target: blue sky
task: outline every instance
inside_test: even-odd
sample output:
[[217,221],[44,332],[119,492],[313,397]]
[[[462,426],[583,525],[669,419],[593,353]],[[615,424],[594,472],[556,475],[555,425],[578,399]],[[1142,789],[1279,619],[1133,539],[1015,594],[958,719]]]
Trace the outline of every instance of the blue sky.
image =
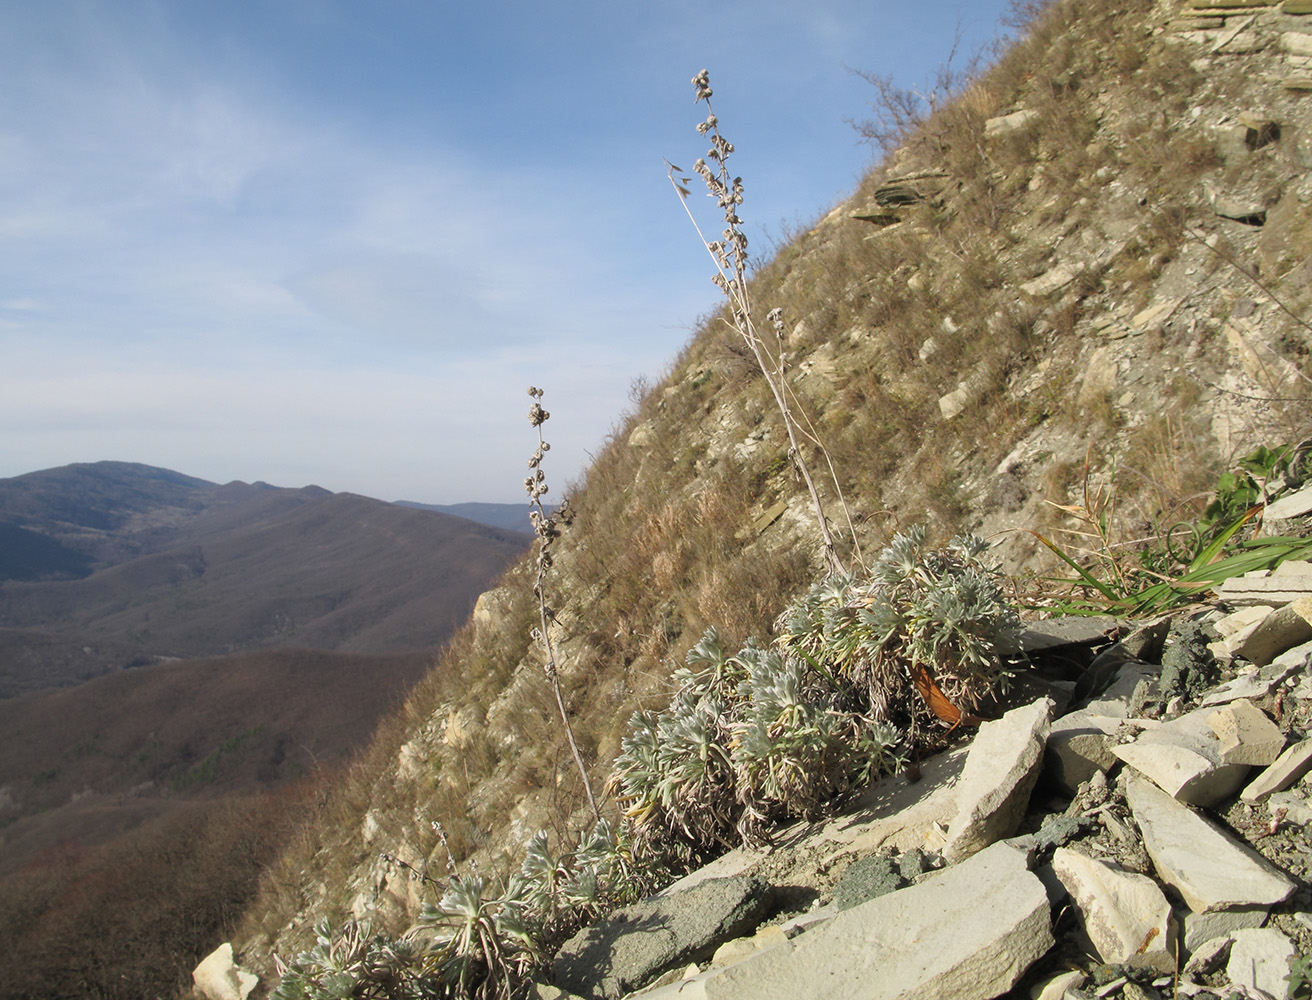
[[959,24],[964,52],[993,39],[1006,0],[671,2],[449,2],[445,0],[0,0],[0,477],[101,458],[142,462],[221,482],[240,479],[437,503],[477,500],[515,502],[535,439],[526,419],[530,383],[546,389],[549,480],[560,485],[578,476],[623,412],[635,376],[659,377],[716,301],[708,260],[667,182],[662,157],[687,167],[703,152],[689,78],[709,67],[722,131],[738,147],[732,167],[745,178],[748,231],[759,253],[788,229],[813,222],[852,190],[873,156],[848,122],[867,116],[870,88],[852,69],[892,75],[903,86],[921,86],[950,52]]

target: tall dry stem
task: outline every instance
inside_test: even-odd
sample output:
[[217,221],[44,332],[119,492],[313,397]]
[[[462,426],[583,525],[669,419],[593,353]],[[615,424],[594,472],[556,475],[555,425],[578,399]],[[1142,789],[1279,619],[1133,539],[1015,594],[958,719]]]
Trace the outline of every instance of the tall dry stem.
[[601,816],[582,757],[577,744],[562,695],[549,627],[550,612],[545,599],[545,584],[547,573],[552,563],[551,547],[560,534],[559,523],[568,523],[571,516],[567,500],[556,511],[548,515],[541,499],[549,491],[541,464],[550,446],[543,438],[542,425],[551,415],[539,404],[544,390],[531,386],[527,392],[533,400],[529,412],[529,421],[538,433],[538,445],[528,464],[532,472],[524,482],[530,505],[530,518],[539,541],[534,589],[539,609],[539,627],[534,629],[534,638],[542,644],[545,654],[544,671],[551,685],[572,754],[579,772],[587,798],[597,821],[601,822]]
[[[789,455],[808,489],[822,541],[826,565],[829,575],[844,573],[819,493],[798,441],[801,432],[823,453],[823,445],[812,435],[805,434],[793,412],[792,393],[786,379],[787,357],[783,342],[782,310],[775,308],[766,315],[774,332],[773,346],[761,336],[755,324],[748,286],[748,241],[736,209],[744,202],[742,177],[730,178],[726,164],[735,147],[721,135],[710,101],[712,94],[706,69],[691,80],[696,90],[696,102],[706,102],[707,118],[696,127],[700,135],[709,136],[710,146],[704,158],[699,158],[693,166],[722,211],[725,226],[719,240],[707,240],[688,203],[690,178],[678,176],[684,171],[667,161],[669,177],[698,235],[716,265],[715,282],[728,297],[733,318],[733,326],[751,352],[771,392],[789,438]],[[858,544],[853,530],[853,545]]]

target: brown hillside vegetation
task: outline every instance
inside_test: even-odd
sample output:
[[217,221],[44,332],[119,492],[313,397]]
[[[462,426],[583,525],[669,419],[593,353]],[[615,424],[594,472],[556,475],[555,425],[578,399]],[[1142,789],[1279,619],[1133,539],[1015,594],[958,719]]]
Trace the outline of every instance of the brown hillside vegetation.
[[288,789],[283,793],[175,803],[146,822],[132,836],[106,840],[70,840],[44,850],[17,871],[0,877],[0,939],[4,944],[0,965],[0,998],[124,998],[176,996],[190,985],[190,971],[209,949],[209,941],[230,933],[238,916],[251,897],[262,873],[310,810],[305,789]]
[[431,653],[366,655],[304,650],[279,650],[134,669],[63,690],[0,701],[0,732],[6,733],[0,761],[0,897],[7,901],[0,923],[4,975],[0,977],[0,996],[136,997],[174,994],[215,935],[229,933],[260,879],[312,807],[315,790],[327,784],[432,661]]
[[[47,844],[63,838],[96,839],[79,832],[76,816],[107,804],[191,795],[218,796],[284,785],[322,769],[339,767],[368,738],[380,716],[393,711],[411,685],[431,667],[432,653],[360,655],[308,650],[281,650],[139,668],[105,677],[71,689],[0,701],[0,730],[5,734],[0,762],[0,787],[5,791],[0,813],[0,873],[27,853],[18,846],[26,840]],[[31,827],[61,830],[60,837],[49,839],[26,831]]]
[[[758,269],[751,294],[763,309],[782,307],[791,383],[825,445],[858,532],[844,540],[846,562],[920,521],[940,540],[967,528],[990,536],[1010,571],[1044,572],[1044,552],[1027,527],[1059,534],[1080,526],[1048,502],[1080,504],[1084,477],[1116,498],[1109,529],[1121,540],[1148,537],[1201,510],[1218,473],[1253,446],[1307,436],[1312,202],[1312,98],[1299,89],[1278,40],[1283,31],[1312,32],[1308,19],[1271,11],[1252,41],[1231,48],[1193,27],[1191,8],[1174,0],[1097,0],[1051,3],[995,64],[924,116],[889,117],[900,95],[878,88],[872,134],[893,134],[900,144],[844,203]],[[714,315],[603,450],[572,497],[576,518],[556,544],[549,586],[556,655],[575,733],[600,788],[632,710],[668,702],[672,669],[709,624],[721,629],[726,647],[769,631],[783,605],[823,571],[807,496],[793,475],[778,415],[737,334]],[[446,857],[432,823],[443,824],[458,862],[475,860],[490,877],[511,867],[537,829],[560,836],[589,822],[532,630],[536,614],[530,561],[510,569],[398,715],[385,722],[369,750],[268,880],[233,942],[244,964],[272,983],[273,958],[306,947],[316,920],[357,915],[398,931],[417,914],[419,889],[379,855],[388,851],[418,869],[440,872]],[[833,524],[845,524],[832,487],[825,495]]]

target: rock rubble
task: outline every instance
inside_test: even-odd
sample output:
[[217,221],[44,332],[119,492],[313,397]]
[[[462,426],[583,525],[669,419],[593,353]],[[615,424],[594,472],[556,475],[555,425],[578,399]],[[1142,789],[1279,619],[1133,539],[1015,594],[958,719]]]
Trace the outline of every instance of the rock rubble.
[[[1225,613],[1218,609],[1155,622],[1115,644],[1107,626],[1038,622],[1028,640],[1037,685],[1051,689],[982,725],[969,744],[922,763],[920,780],[891,779],[850,812],[822,825],[783,829],[772,848],[734,851],[641,906],[655,908],[639,921],[627,910],[587,929],[561,953],[556,986],[538,986],[539,997],[619,998],[621,983],[650,998],[944,998],[980,1000],[1003,995],[1051,1000],[1157,1000],[1175,989],[1189,997],[1290,997],[1290,960],[1312,949],[1308,775],[1312,762],[1312,643],[1278,651],[1264,668],[1235,659],[1219,672],[1206,638]],[[675,935],[698,895],[752,885],[756,917],[731,934],[700,939],[694,949],[635,970],[623,967],[639,939]],[[1066,709],[1072,680],[1084,696]],[[1080,677],[1070,678],[1070,662],[1083,658]]]

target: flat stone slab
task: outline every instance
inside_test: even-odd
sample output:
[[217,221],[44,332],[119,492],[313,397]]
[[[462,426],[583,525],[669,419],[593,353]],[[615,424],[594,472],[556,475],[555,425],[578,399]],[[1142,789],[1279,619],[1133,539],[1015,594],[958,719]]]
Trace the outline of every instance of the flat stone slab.
[[1248,764],[1228,763],[1222,759],[1221,742],[1207,720],[1214,712],[1199,710],[1145,730],[1134,742],[1116,745],[1110,749],[1112,753],[1179,801],[1206,806],[1214,805],[1238,792],[1248,774]]
[[653,898],[615,912],[581,931],[566,943],[557,954],[554,966],[556,986],[590,1000],[616,1000],[669,970],[710,958],[721,943],[753,932],[768,911],[771,887],[759,877],[741,877],[708,880],[682,893]]
[[999,642],[997,650],[1000,656],[1009,656],[1021,653],[1033,654],[1049,650],[1072,646],[1093,646],[1103,644],[1118,625],[1118,620],[1107,616],[1065,616],[1030,622],[1016,635]]
[[1241,698],[1256,699],[1266,696],[1279,684],[1292,675],[1305,669],[1312,660],[1312,642],[1306,642],[1282,653],[1269,663],[1256,670],[1241,675],[1212,690],[1200,702],[1201,707],[1224,704]]
[[1234,647],[1235,653],[1260,666],[1264,666],[1292,648],[1312,641],[1312,595],[1306,595],[1290,602],[1272,612],[1240,643]]
[[1312,513],[1312,486],[1305,486],[1295,492],[1282,496],[1275,501],[1267,505],[1263,515],[1264,519],[1284,520]]
[[1235,932],[1226,970],[1231,985],[1250,991],[1259,991],[1278,1000],[1285,1000],[1289,995],[1289,982],[1287,978],[1291,959],[1296,955],[1294,945],[1286,935],[1274,928],[1240,930]]
[[824,998],[828,1000],[987,1000],[1005,993],[1052,944],[1048,898],[1041,881],[1027,869],[1024,856],[1005,844],[996,844],[924,881],[839,913],[832,921],[735,964],[646,994],[650,1000],[761,1000],[765,998]]
[[1222,762],[1264,767],[1274,763],[1284,749],[1286,737],[1276,724],[1263,712],[1246,699],[1239,699],[1207,716],[1207,722],[1218,738]]
[[1125,717],[1111,717],[1094,713],[1086,708],[1073,712],[1054,721],[1046,745],[1044,768],[1047,776],[1071,794],[1096,771],[1108,771],[1118,760],[1112,751],[1116,736],[1125,722]]
[[1127,798],[1147,850],[1160,877],[1177,889],[1191,910],[1197,913],[1240,907],[1271,906],[1286,899],[1295,890],[1295,884],[1255,852],[1145,779],[1132,779],[1127,790]]
[[1044,748],[1051,726],[1053,700],[1044,698],[1031,704],[1014,709],[998,720],[981,725],[968,753],[966,764],[956,790],[957,812],[948,827],[948,840],[942,852],[949,861],[959,861],[1014,833],[1026,809],[1029,797],[1041,769]]
[[1185,952],[1192,955],[1204,944],[1217,938],[1228,938],[1238,930],[1262,927],[1269,914],[1269,907],[1255,906],[1196,913],[1187,910],[1179,914],[1183,930]]
[[1241,800],[1248,803],[1258,803],[1273,793],[1287,789],[1312,770],[1312,737],[1287,748],[1274,762],[1257,776],[1240,794]]
[[1174,937],[1171,918],[1171,905],[1154,880],[1146,876],[1123,870],[1070,849],[1059,846],[1052,859],[1053,871],[1071,896],[1082,919],[1085,931],[1099,957],[1106,963],[1124,964],[1169,973],[1175,972]]

